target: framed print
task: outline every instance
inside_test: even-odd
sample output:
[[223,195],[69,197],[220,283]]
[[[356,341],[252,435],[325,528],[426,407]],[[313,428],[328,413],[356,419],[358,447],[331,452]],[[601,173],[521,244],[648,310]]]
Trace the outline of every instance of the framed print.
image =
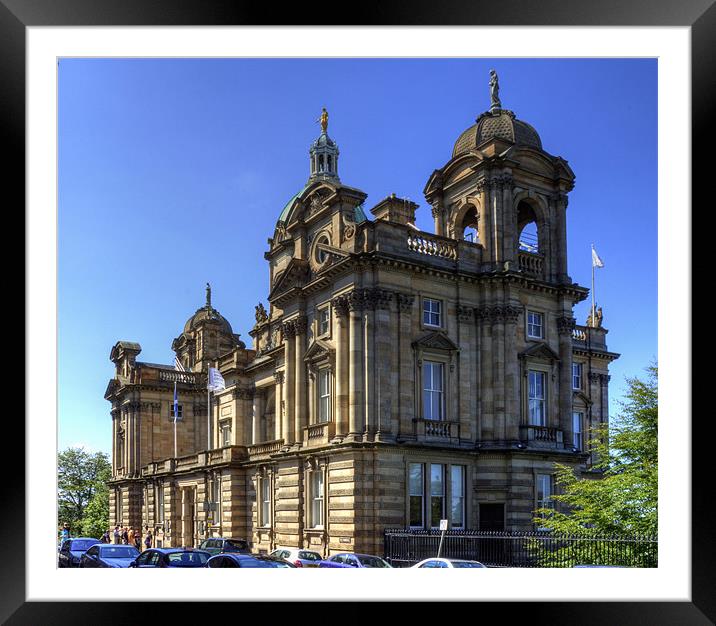
[[[13,154],[7,180],[27,212],[26,424],[8,420],[16,441],[25,440],[26,463],[13,465],[2,522],[8,539],[1,616],[10,623],[142,620],[147,602],[160,602],[165,617],[181,615],[181,600],[213,612],[217,601],[265,602],[477,601],[531,620],[561,623],[708,623],[716,618],[713,583],[704,422],[692,419],[690,350],[691,190],[703,192],[713,97],[715,8],[706,1],[652,6],[646,15],[634,2],[596,11],[590,4],[500,4],[357,8],[354,26],[337,26],[323,9],[285,14],[296,25],[266,26],[255,8],[218,3],[164,4],[0,1],[5,133]],[[383,543],[358,540],[362,528],[378,524],[375,509],[352,528],[342,516],[379,497],[360,481],[375,480],[403,453],[394,477],[406,492],[385,496],[399,526],[468,534],[473,526],[511,532],[521,509],[525,526],[556,491],[547,463],[570,454],[590,463],[581,438],[594,416],[613,413],[606,386],[626,390],[615,378],[642,374],[618,346],[624,329],[604,338],[614,319],[601,303],[631,294],[643,317],[628,318],[634,335],[649,330],[660,371],[659,566],[613,570],[526,569],[506,560],[481,579],[450,574],[438,582],[406,569],[339,581],[332,572],[289,572],[289,584],[270,576],[212,576],[200,569],[177,577],[56,569],[56,453],[91,436],[90,418],[104,425],[111,468],[109,523],[152,524],[154,542],[197,548],[248,518],[246,536],[259,553],[278,549],[294,512],[305,550],[379,553]],[[542,285],[539,297],[476,301],[467,306],[437,281],[395,277],[408,266],[395,251],[386,289],[377,270],[353,283],[342,277],[322,292],[349,254],[367,254],[380,237],[447,275],[500,262],[499,272],[512,272],[510,238],[520,239],[514,262],[521,273]],[[513,326],[521,349],[514,368],[478,380],[509,390],[486,405],[461,393],[464,377],[505,354],[464,350],[470,340],[491,341]],[[477,181],[474,193],[460,191],[481,164],[470,161],[479,147],[529,173],[519,181]],[[586,277],[567,274],[562,219],[567,220],[581,247],[594,246]],[[524,503],[501,482],[496,466],[523,453],[522,441],[539,461],[521,469]],[[595,142],[575,136],[573,150],[551,143],[550,176],[539,153],[568,126]],[[550,280],[582,304],[573,318],[550,301]],[[584,227],[566,210],[575,175],[583,187]],[[355,347],[386,355],[364,377]],[[603,278],[618,262],[625,277],[620,292]],[[92,387],[91,411],[64,398]],[[349,468],[357,468],[350,499],[337,487]],[[394,323],[410,340],[381,338],[380,329]],[[169,347],[150,344],[164,325],[172,327]],[[525,416],[520,423],[500,425],[500,410]],[[291,309],[296,288],[308,294],[304,309]],[[142,377],[159,394],[135,398]],[[576,370],[565,337],[581,343]],[[392,395],[402,379],[416,382],[411,392]],[[210,393],[193,389],[207,373],[213,382]],[[505,209],[504,240],[497,215],[514,200],[514,216]],[[227,348],[235,351],[235,370],[221,360]],[[150,428],[133,421],[136,414],[152,414]],[[414,407],[404,424],[399,402]],[[609,232],[610,245],[588,239]],[[70,407],[93,417],[69,418]],[[354,456],[332,462],[337,449]],[[279,488],[292,496],[276,505]],[[624,207],[612,215],[601,204]]]

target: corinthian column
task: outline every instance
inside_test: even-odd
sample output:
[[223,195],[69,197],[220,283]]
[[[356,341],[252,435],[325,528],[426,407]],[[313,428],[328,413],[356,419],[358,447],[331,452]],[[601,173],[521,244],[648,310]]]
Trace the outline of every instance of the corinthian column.
[[572,421],[572,332],[575,326],[575,319],[570,316],[564,316],[557,319],[557,326],[559,337],[560,372],[559,379],[560,386],[559,391],[559,427],[563,433],[565,447],[573,446]]
[[350,364],[349,387],[349,436],[355,440],[360,440],[364,429],[364,414],[363,389],[364,385],[363,364],[363,358],[362,292],[355,290],[348,295],[349,315],[349,352]]
[[336,435],[343,436],[348,433],[348,377],[349,355],[348,332],[348,303],[345,296],[340,296],[332,299],[332,308],[336,315],[337,329],[337,335],[335,343],[336,358],[335,389],[336,396],[335,401],[336,415],[335,419],[336,425]]
[[295,416],[294,420],[295,428],[295,442],[302,442],[303,428],[307,425],[306,386],[306,369],[304,361],[305,349],[305,335],[307,326],[306,317],[300,317],[294,321],[295,337]]
[[282,437],[283,417],[284,402],[283,393],[284,372],[279,371],[274,373],[275,386],[274,401],[274,439],[279,441]]
[[521,309],[517,306],[507,305],[503,310],[505,321],[505,351],[504,355],[505,369],[505,405],[506,439],[514,441],[519,439],[520,412],[519,383],[519,368],[516,344],[517,323]]
[[285,383],[283,386],[285,411],[283,417],[282,433],[285,444],[291,444],[294,440],[294,411],[295,405],[294,401],[295,385],[295,328],[293,322],[287,322],[282,325],[284,340]]
[[254,394],[253,401],[252,424],[252,444],[255,445],[261,440],[261,417],[263,414],[263,406],[264,394],[262,390],[256,389]]

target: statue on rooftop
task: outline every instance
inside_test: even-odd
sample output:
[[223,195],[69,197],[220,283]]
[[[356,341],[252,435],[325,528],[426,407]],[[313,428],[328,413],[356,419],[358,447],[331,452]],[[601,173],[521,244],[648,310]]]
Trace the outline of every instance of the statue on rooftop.
[[207,308],[211,308],[211,287],[209,283],[207,281],[206,286],[206,306]]
[[328,115],[327,111],[325,107],[322,108],[322,113],[320,118],[320,122],[323,134],[327,132],[328,120]]
[[255,308],[255,316],[257,325],[267,321],[268,317],[266,310],[262,303],[259,303]]
[[498,76],[495,70],[491,68],[490,73],[490,82],[489,80],[491,102],[490,111],[502,108],[501,107],[501,102],[499,98],[499,89]]

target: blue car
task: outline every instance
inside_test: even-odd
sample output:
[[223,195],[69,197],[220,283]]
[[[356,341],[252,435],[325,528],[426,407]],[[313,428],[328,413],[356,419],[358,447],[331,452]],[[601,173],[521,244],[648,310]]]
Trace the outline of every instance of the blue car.
[[388,562],[381,558],[373,555],[348,553],[338,553],[322,561],[318,567],[349,568],[389,568],[393,567]]
[[125,568],[141,554],[134,546],[125,545],[103,544],[96,544],[89,548],[81,557],[79,566],[83,568]]
[[206,551],[184,548],[153,548],[143,552],[135,559],[129,563],[128,567],[133,568],[189,568],[206,567],[209,559],[212,556]]
[[92,546],[101,542],[94,538],[83,538],[70,538],[63,540],[60,546],[58,554],[58,567],[79,567],[82,555]]

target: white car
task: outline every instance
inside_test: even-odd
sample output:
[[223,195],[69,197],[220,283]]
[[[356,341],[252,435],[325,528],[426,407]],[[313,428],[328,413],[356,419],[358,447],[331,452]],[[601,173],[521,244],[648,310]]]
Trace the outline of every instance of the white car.
[[478,561],[461,559],[443,558],[429,558],[424,560],[423,560],[412,566],[412,568],[485,568],[488,567]]
[[284,559],[292,563],[297,567],[318,567],[322,560],[322,558],[320,554],[314,551],[296,548],[278,548],[269,554],[274,558]]

